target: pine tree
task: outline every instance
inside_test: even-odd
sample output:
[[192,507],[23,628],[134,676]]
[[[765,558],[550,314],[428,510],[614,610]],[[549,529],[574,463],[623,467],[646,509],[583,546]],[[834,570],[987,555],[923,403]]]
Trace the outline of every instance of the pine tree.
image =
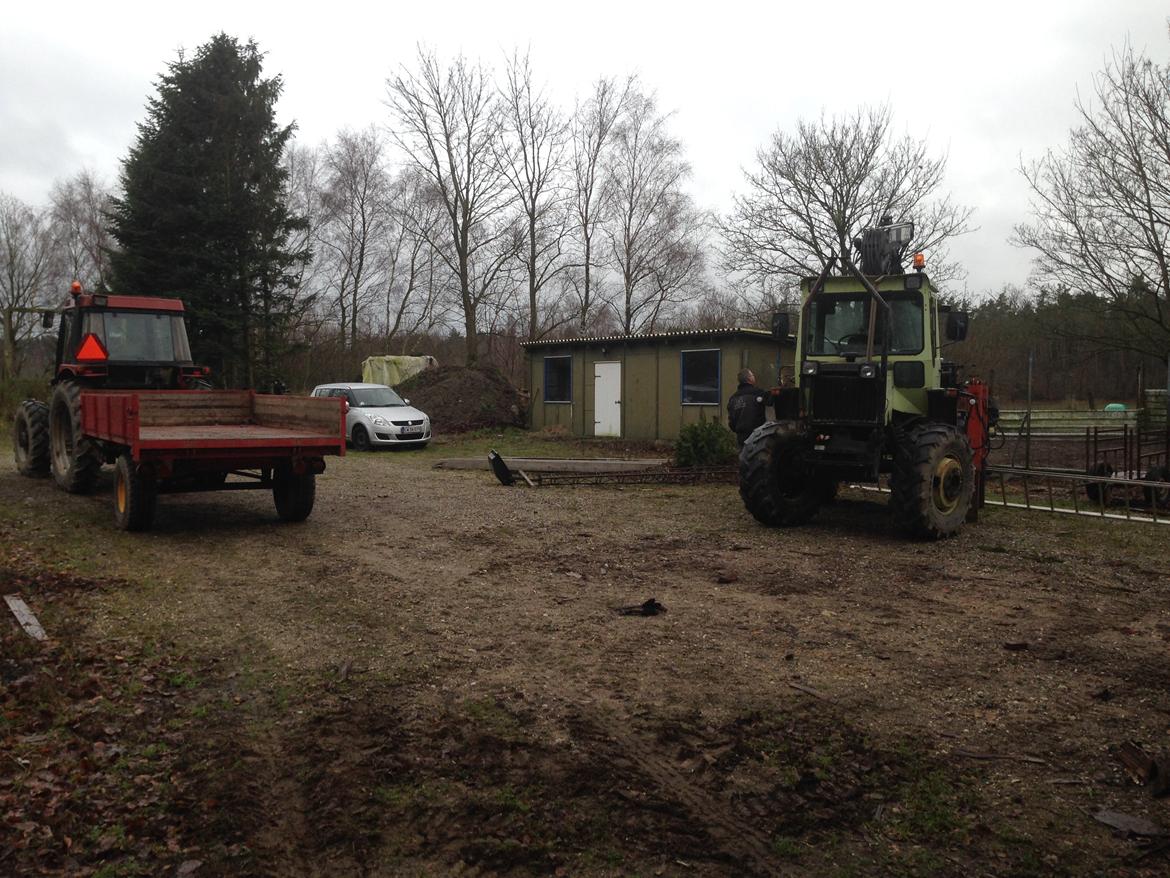
[[250,386],[274,378],[292,312],[305,304],[297,298],[297,270],[309,260],[309,251],[292,248],[290,236],[307,222],[291,213],[287,203],[287,173],[280,160],[295,126],[277,126],[274,108],[282,89],[281,77],[262,78],[262,55],[254,41],[243,44],[221,32],[187,58],[182,52],[159,79],[157,95],[148,100],[146,120],[138,125],[138,137],[121,170],[122,197],[113,200],[109,229],[120,246],[111,254],[112,290],[124,293],[180,296],[186,303],[193,354],[197,361],[211,366],[228,386]]

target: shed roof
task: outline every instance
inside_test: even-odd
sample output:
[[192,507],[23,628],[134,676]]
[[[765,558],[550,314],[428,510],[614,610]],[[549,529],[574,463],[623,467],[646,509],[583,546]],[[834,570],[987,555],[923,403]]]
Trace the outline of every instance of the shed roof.
[[[520,347],[529,348],[574,345],[586,346],[604,343],[627,343],[668,340],[681,340],[689,338],[748,338],[760,340],[773,340],[772,334],[766,330],[738,327],[726,327],[710,329],[691,329],[628,335],[590,336],[549,339],[522,342]],[[790,337],[785,343],[794,344],[794,340]]]

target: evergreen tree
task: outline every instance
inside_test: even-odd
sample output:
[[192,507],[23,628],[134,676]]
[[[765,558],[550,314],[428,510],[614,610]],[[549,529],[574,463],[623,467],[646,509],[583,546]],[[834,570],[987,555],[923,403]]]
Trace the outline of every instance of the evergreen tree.
[[221,32],[187,58],[182,52],[159,79],[157,96],[151,97],[135,143],[121,170],[122,197],[113,200],[110,231],[121,247],[110,253],[113,291],[134,294],[176,295],[186,301],[193,354],[197,361],[210,365],[227,385],[253,385],[273,378],[294,311],[306,305],[297,299],[298,269],[309,261],[310,252],[293,248],[289,236],[307,223],[289,211],[282,155],[295,126],[278,127],[274,108],[282,89],[281,77],[262,78],[262,55],[254,41],[243,44]]

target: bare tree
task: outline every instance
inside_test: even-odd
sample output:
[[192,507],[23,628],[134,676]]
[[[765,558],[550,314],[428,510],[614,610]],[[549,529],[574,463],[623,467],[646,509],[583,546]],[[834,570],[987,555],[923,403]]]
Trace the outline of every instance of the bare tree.
[[667,132],[668,117],[658,112],[654,97],[635,93],[628,98],[628,111],[614,129],[614,149],[608,160],[606,196],[608,219],[603,226],[614,266],[620,276],[623,296],[613,306],[625,334],[653,329],[665,309],[685,295],[691,284],[699,280],[704,268],[702,240],[703,219],[682,187],[691,172],[682,155],[682,145]]
[[388,207],[390,219],[389,241],[386,253],[386,275],[384,303],[384,342],[387,352],[396,338],[402,337],[404,346],[419,333],[432,330],[447,314],[443,307],[445,278],[450,276],[448,271],[435,272],[439,256],[429,242],[438,232],[442,217],[442,208],[431,186],[415,169],[406,169],[391,184]]
[[1170,65],[1158,66],[1126,46],[1095,79],[1094,102],[1077,101],[1079,124],[1071,132],[1068,146],[1022,168],[1033,195],[1034,221],[1016,227],[1014,242],[1038,251],[1034,265],[1036,280],[1061,293],[1067,306],[1098,312],[1103,319],[1072,322],[1080,338],[1090,338],[1111,348],[1134,350],[1163,358],[1170,349],[1170,86]]
[[523,219],[523,241],[517,252],[527,278],[527,337],[534,341],[551,328],[549,318],[557,309],[551,309],[541,318],[540,299],[546,285],[566,268],[562,258],[563,245],[568,231],[562,176],[566,147],[567,123],[542,93],[534,90],[530,57],[513,54],[507,65],[505,82],[501,90],[504,136],[501,140],[498,158],[502,172],[512,187]]
[[736,196],[734,209],[723,225],[725,267],[752,280],[779,279],[794,285],[801,277],[818,274],[832,253],[856,256],[853,240],[863,229],[877,225],[884,216],[915,222],[914,250],[933,250],[931,276],[938,282],[956,274],[958,267],[946,264],[944,246],[948,240],[969,230],[972,208],[957,205],[942,189],[946,157],[932,157],[925,142],[891,134],[892,115],[889,108],[861,109],[848,116],[799,122],[793,135],[778,130],[757,154],[758,168],[745,172],[748,194]]
[[320,227],[317,241],[331,268],[331,277],[337,304],[342,346],[353,346],[357,338],[363,309],[384,284],[384,250],[390,221],[387,208],[390,181],[384,162],[384,145],[376,130],[372,127],[360,132],[344,131],[338,134],[336,142],[326,150],[324,161],[326,178],[322,198],[325,220]]
[[419,48],[418,70],[403,69],[387,83],[389,105],[396,124],[392,135],[413,166],[434,186],[445,215],[444,230],[420,229],[457,279],[467,347],[467,364],[474,365],[478,359],[478,312],[495,291],[485,290],[475,274],[479,249],[492,249],[509,229],[497,220],[511,201],[511,189],[497,159],[502,134],[499,101],[486,70],[459,56],[443,70],[435,54]]
[[106,290],[109,273],[108,254],[115,244],[106,227],[106,215],[111,205],[111,193],[108,187],[90,171],[82,170],[70,179],[55,182],[51,195],[53,232],[57,248],[58,270],[65,275],[66,284],[74,280],[80,281],[85,289]]
[[577,106],[571,124],[572,157],[573,215],[579,253],[578,258],[565,275],[565,281],[576,296],[578,329],[583,333],[587,331],[598,303],[597,284],[594,271],[597,262],[595,238],[604,212],[604,176],[605,160],[611,147],[613,133],[636,81],[631,77],[621,83],[609,78],[600,78],[594,85],[591,97]]
[[48,286],[52,278],[54,251],[50,216],[48,212],[35,209],[14,197],[0,192],[0,325],[3,356],[0,362],[0,378],[11,379],[17,374],[21,363],[20,348],[36,331],[40,321],[31,309],[48,306]]

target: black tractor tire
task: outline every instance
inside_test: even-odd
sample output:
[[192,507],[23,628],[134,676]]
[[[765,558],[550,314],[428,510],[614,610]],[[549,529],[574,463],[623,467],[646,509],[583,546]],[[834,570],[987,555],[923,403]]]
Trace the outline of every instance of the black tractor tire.
[[973,501],[975,480],[971,449],[966,437],[955,426],[939,423],[924,423],[903,432],[894,456],[894,464],[890,479],[891,494],[890,505],[896,529],[909,536],[927,539],[939,539],[953,536],[961,530]]
[[102,462],[101,451],[94,441],[83,434],[81,424],[80,385],[71,381],[63,381],[56,386],[49,407],[49,422],[51,469],[56,483],[67,492],[81,494],[91,492],[98,478]]
[[273,496],[278,515],[285,522],[299,522],[308,518],[314,506],[315,494],[315,474],[311,472],[297,474],[287,467],[277,468],[273,475]]
[[368,432],[366,428],[360,424],[353,427],[351,441],[354,449],[358,451],[369,451],[372,447]]
[[1162,487],[1144,487],[1144,493],[1147,507],[1151,508],[1155,507],[1160,510],[1170,509],[1170,466],[1155,466],[1149,470],[1145,477],[1146,481],[1167,483]]
[[14,420],[14,453],[17,470],[22,475],[30,477],[42,477],[48,475],[50,468],[49,408],[45,403],[35,400],[24,400],[18,408]]
[[115,523],[119,529],[129,531],[148,531],[152,525],[157,504],[157,482],[152,469],[137,464],[128,452],[117,458],[115,469],[114,507]]
[[814,517],[827,492],[825,481],[804,463],[803,444],[789,422],[769,422],[756,429],[745,442],[739,457],[739,491],[745,507],[758,521],[769,526],[796,526],[807,522]]
[[[1085,485],[1086,496],[1093,503],[1101,507],[1108,507],[1112,504],[1113,484],[1089,483]],[[1094,476],[1111,477],[1115,471],[1112,465],[1106,461],[1098,461],[1087,469],[1087,475]]]

